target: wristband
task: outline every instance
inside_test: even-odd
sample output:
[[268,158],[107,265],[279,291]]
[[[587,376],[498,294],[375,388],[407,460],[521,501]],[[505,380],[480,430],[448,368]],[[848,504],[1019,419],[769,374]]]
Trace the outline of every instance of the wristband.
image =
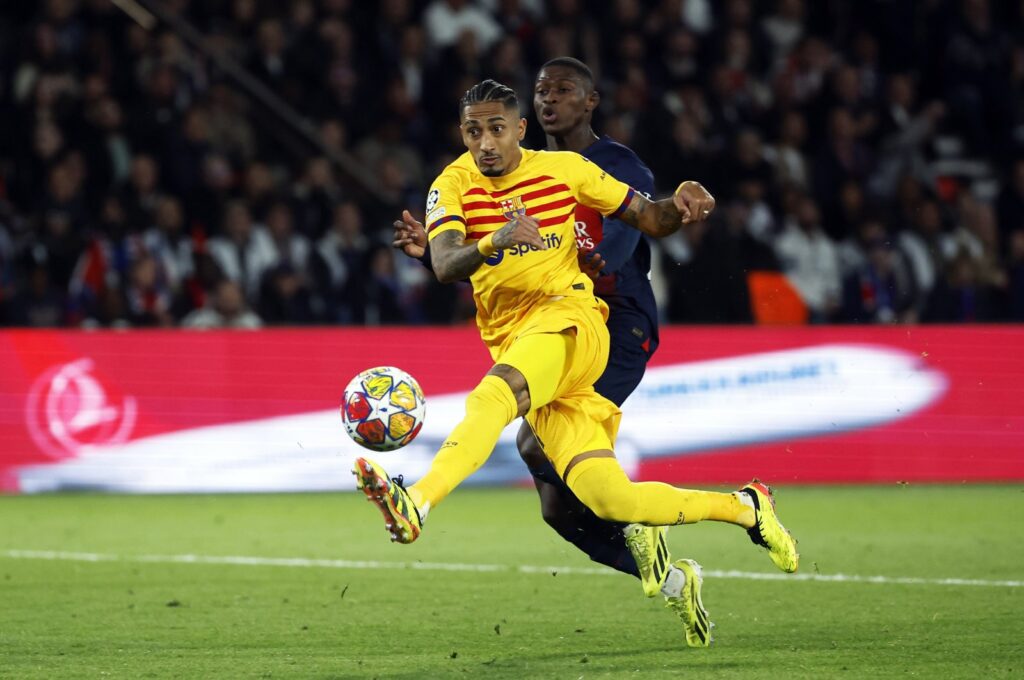
[[477,242],[477,249],[480,254],[485,257],[489,257],[499,250],[494,246],[493,241],[494,234],[492,231]]

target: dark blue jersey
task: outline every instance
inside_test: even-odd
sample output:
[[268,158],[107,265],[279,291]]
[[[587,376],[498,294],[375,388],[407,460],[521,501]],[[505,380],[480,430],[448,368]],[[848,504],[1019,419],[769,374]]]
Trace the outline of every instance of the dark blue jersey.
[[[577,246],[582,250],[596,250],[606,262],[604,272],[595,283],[595,293],[609,304],[611,314],[608,323],[613,332],[619,328],[638,337],[638,331],[644,332],[643,345],[648,354],[652,353],[658,344],[657,307],[649,277],[651,265],[651,248],[646,236],[634,228],[617,219],[605,218],[592,209],[579,205],[576,211]],[[654,191],[654,175],[632,150],[606,136],[603,136],[580,153],[613,176],[650,198]],[[634,323],[643,320],[639,327]]]

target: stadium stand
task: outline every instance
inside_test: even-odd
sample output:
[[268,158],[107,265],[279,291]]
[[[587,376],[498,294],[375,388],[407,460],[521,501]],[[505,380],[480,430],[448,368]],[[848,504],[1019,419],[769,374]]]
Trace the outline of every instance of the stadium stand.
[[[124,327],[290,324],[410,324],[464,322],[473,312],[465,287],[439,286],[421,266],[390,249],[390,224],[405,206],[420,212],[428,182],[462,147],[454,124],[457,98],[472,82],[491,76],[512,86],[530,103],[533,73],[549,57],[573,54],[594,67],[603,97],[595,127],[633,148],[665,183],[682,175],[702,181],[719,199],[717,215],[705,226],[659,243],[654,276],[665,320],[684,323],[896,323],[1024,320],[1024,3],[977,0],[846,0],[824,3],[801,0],[617,0],[599,4],[575,0],[384,0],[372,3],[349,0],[42,0],[37,3],[7,3],[0,15],[0,237],[0,324],[9,326]],[[538,125],[530,125],[529,146],[543,147]]]

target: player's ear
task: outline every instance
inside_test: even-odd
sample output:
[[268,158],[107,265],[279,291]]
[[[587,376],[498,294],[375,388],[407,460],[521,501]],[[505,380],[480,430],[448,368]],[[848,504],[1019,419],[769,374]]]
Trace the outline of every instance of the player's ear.
[[593,112],[598,106],[600,102],[600,95],[596,89],[590,92],[587,96],[587,102],[585,106],[586,113]]
[[518,137],[516,138],[520,141],[524,140],[527,124],[527,119],[524,117],[519,120]]

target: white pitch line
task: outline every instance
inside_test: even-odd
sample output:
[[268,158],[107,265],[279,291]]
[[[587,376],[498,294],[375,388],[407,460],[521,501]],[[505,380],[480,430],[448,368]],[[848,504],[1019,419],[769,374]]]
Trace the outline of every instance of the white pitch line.
[[[4,550],[0,554],[4,558],[88,562],[112,562],[227,565],[372,570],[382,569],[468,572],[515,572],[533,574],[599,575],[603,576],[614,575],[619,573],[607,567],[582,567],[431,562],[396,562],[369,560],[353,560],[248,556],[219,556],[190,554],[168,555],[127,555],[104,553],[28,550]],[[951,578],[933,578],[804,573],[788,574],[704,569],[704,577],[743,580],[800,581],[897,585],[973,586],[1018,588],[1024,586],[1024,581]]]

